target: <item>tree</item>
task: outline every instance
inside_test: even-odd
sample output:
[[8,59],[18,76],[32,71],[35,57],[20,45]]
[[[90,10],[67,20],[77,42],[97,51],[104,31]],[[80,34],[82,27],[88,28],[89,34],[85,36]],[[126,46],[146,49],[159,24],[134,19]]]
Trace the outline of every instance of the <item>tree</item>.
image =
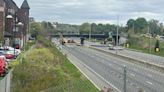
[[136,28],[135,33],[142,33],[142,30],[146,27],[147,27],[148,24],[146,19],[144,18],[137,18],[135,22],[135,30]]
[[83,23],[80,27],[79,32],[80,30],[80,34],[89,34],[90,30],[91,32],[91,27],[89,23]]
[[37,36],[41,31],[41,23],[37,22],[33,22],[31,23],[30,24],[30,30],[31,36],[36,38]]
[[127,21],[127,25],[128,29],[130,29],[134,27],[135,21],[134,19],[130,19]]
[[[153,36],[160,35],[161,31],[159,22],[160,21],[156,20],[153,19],[149,21],[149,23],[150,31]],[[162,28],[162,25],[161,26]]]
[[96,34],[98,30],[97,29],[97,24],[96,23],[92,23],[91,25],[92,31],[91,29],[92,33]]
[[98,27],[97,33],[102,34],[100,33],[104,33],[105,29],[105,26],[104,25],[100,23],[99,25],[98,23],[97,29]]

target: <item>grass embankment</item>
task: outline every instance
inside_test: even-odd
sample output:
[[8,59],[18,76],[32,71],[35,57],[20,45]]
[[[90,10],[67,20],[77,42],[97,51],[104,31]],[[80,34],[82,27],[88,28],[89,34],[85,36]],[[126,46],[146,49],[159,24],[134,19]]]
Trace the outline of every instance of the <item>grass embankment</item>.
[[23,59],[23,62],[15,66],[14,67],[13,73],[12,88],[12,92],[98,92],[98,91],[91,83],[91,82],[86,79],[69,61],[65,56],[61,53],[47,40],[41,37],[40,36],[38,42],[40,43],[36,45],[36,48],[35,48],[28,53],[27,58]]
[[[159,41],[160,49],[160,51],[159,52],[155,52],[155,44],[157,39],[153,38],[152,37],[150,41],[150,38],[144,37],[131,37],[129,41],[130,45],[130,47],[128,48],[138,50],[144,53],[147,53],[156,55],[160,56],[164,56],[164,42],[163,41]],[[150,49],[150,43],[151,45],[151,52]]]

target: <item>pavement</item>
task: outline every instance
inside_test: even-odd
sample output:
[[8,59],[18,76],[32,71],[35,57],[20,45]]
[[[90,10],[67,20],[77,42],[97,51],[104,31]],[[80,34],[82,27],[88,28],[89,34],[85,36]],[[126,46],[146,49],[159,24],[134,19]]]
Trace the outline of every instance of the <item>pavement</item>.
[[106,80],[113,85],[119,90],[122,92],[123,90],[123,66],[127,66],[127,92],[136,92],[140,89],[138,88],[142,88],[146,91],[144,92],[164,92],[163,86],[164,88],[164,82],[160,80],[164,80],[164,76],[157,73],[151,71],[145,68],[141,67],[137,65],[132,64],[120,59],[112,57],[100,52],[88,48],[82,47],[74,46],[71,45],[71,46],[62,47],[79,60],[97,73],[102,78]]
[[148,62],[162,66],[164,66],[164,57],[153,55],[140,52],[130,50],[126,49],[122,50],[116,50],[118,51],[114,50],[109,50],[109,47],[99,47],[93,46],[99,49],[113,53],[117,53],[118,55],[127,56],[134,59],[143,61]]
[[[102,80],[105,82],[103,83],[111,84],[111,86],[117,89],[117,91],[123,92],[123,81],[124,77],[123,68],[125,65],[127,68],[127,81],[126,79],[127,87],[127,92],[139,92],[137,91],[141,88],[144,89],[145,92],[164,92],[164,75],[141,66],[127,62],[124,60],[114,57],[89,48],[80,46],[72,45],[65,45],[67,46],[63,46],[62,49],[75,58],[76,63],[80,63],[78,64],[84,67],[82,67],[76,66],[81,70],[85,68],[87,70],[92,72],[89,73],[94,73],[96,77],[90,76],[90,79],[92,79],[93,83],[101,88],[103,86],[97,85],[100,84],[104,84],[102,83],[96,83],[100,81],[94,81],[97,80]],[[88,46],[93,43],[88,42],[89,45]],[[84,71],[85,74],[88,75],[87,72]],[[101,45],[100,48],[102,48]],[[55,42],[58,40],[54,41]]]
[[[164,68],[164,57],[159,56],[150,54],[144,53],[138,51],[130,50],[132,49],[117,50],[109,50],[109,49],[108,45],[105,45],[98,43],[93,42],[85,41],[85,46],[90,47],[88,46],[93,46],[94,47],[108,52],[117,54],[123,56],[129,57],[134,59],[143,61],[152,63],[153,64],[160,65],[158,66],[163,66]],[[79,40],[76,40],[77,43],[79,43]]]

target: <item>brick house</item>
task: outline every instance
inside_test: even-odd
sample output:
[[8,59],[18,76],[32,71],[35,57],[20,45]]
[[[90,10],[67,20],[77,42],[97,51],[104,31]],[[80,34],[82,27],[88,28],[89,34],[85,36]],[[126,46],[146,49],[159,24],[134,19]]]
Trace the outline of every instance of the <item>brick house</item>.
[[5,6],[6,8],[5,1],[4,0],[0,0],[0,42],[2,46],[3,41],[3,37],[5,28]]
[[[4,41],[4,45],[16,46],[15,45],[17,44],[21,46],[22,47],[25,43],[27,38],[27,34],[29,29],[29,10],[30,8],[27,2],[27,0],[24,0],[21,7],[19,8],[13,0],[4,0],[5,6],[6,4],[5,11],[5,17],[2,18],[5,20]],[[22,23],[23,25],[21,26],[17,24]]]
[[29,35],[29,12],[30,8],[28,3],[27,0],[23,0],[25,1],[22,3],[20,10],[19,8],[19,14],[18,12],[19,19],[24,25],[22,29],[23,37],[22,36],[23,40],[24,44],[25,44],[29,37],[28,33]]
[[9,46],[7,45],[13,46],[15,38],[14,40],[14,32],[16,28],[15,24],[16,25],[17,18],[16,17],[16,13],[17,13],[19,8],[17,6],[13,0],[5,0],[6,5],[5,12],[5,17],[6,15],[5,20],[5,26],[4,39],[5,45]]

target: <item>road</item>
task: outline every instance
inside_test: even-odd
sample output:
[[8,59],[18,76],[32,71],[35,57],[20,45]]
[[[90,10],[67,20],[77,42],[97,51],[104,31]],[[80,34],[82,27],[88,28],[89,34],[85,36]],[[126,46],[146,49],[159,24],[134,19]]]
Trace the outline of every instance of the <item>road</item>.
[[[134,59],[141,60],[147,62],[148,62],[162,66],[164,66],[164,57],[159,56],[150,54],[142,53],[143,52],[134,51],[127,49],[123,49],[125,50],[117,50],[117,54],[120,55],[129,57]],[[108,46],[107,45],[103,45],[99,43],[89,42],[90,41],[85,41],[85,46],[92,46],[102,50],[104,50],[112,53],[116,53],[116,50],[109,50]],[[74,40],[79,43],[79,40],[77,39]]]
[[[153,55],[139,52],[135,51],[127,50],[129,49],[125,49],[123,50],[118,50],[117,53],[119,55],[131,57],[131,58],[144,61],[154,63],[152,64],[156,64],[164,66],[164,57]],[[99,47],[93,46],[102,50],[104,50],[112,53],[116,53],[116,50],[109,50],[109,48],[107,47]]]
[[74,56],[78,59],[78,62],[82,62],[83,63],[100,75],[102,77],[98,77],[104,79],[108,82],[112,84],[117,88],[123,92],[123,66],[127,66],[127,92],[136,92],[140,89],[138,88],[142,88],[146,91],[144,92],[164,92],[164,75],[159,73],[140,66],[139,65],[135,65],[131,63],[125,61],[118,58],[113,57],[100,52],[94,50],[86,47],[84,47],[73,45],[66,45],[68,46],[64,46],[63,49],[70,53],[67,54],[70,54]]
[[123,89],[123,66],[126,65],[127,67],[127,92],[138,92],[136,91],[140,88],[142,88],[146,91],[144,92],[164,92],[163,86],[164,88],[164,82],[161,80],[164,80],[164,76],[154,72],[148,70],[139,66],[131,64],[117,58],[112,57],[97,51],[85,47],[81,47],[69,45],[65,47],[62,48],[68,51],[69,53],[73,55],[92,69],[115,86],[122,91]]

